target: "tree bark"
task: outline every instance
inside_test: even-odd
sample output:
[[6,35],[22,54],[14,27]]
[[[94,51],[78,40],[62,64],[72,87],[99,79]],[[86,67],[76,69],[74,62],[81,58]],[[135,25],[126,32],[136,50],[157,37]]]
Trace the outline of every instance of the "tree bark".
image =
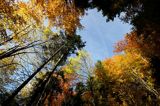
[[43,95],[44,95],[46,88],[49,83],[51,78],[57,67],[58,67],[65,56],[66,55],[62,55],[55,65],[53,69],[52,68],[52,72],[50,72],[45,81],[41,84],[40,88],[37,89],[35,93],[32,97],[31,101],[26,105],[30,106],[37,106],[37,105],[41,100]]
[[40,72],[43,67],[50,61],[54,58],[53,57],[61,51],[65,44],[61,46],[52,56],[39,67],[30,77],[26,80],[15,90],[14,91],[11,95],[12,96],[8,96],[10,97],[4,101],[2,105],[2,106],[5,105],[5,106],[14,99],[15,96],[20,92],[23,87],[24,89],[24,85],[25,87],[29,81],[39,72]]

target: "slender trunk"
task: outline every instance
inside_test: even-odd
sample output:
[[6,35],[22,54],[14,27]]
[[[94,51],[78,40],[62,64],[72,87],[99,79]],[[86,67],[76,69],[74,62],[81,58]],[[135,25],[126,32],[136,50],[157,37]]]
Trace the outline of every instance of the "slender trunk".
[[138,78],[138,80],[142,85],[144,87],[153,94],[155,95],[158,100],[160,99],[159,96],[159,94],[157,90],[147,84],[143,79],[139,77],[135,70],[132,70],[131,73],[137,80]]
[[19,48],[19,46],[16,46],[8,50],[6,51],[8,52],[4,52],[0,54],[0,60],[1,60],[8,57],[12,56],[13,54],[22,50],[24,50],[35,46],[40,44],[42,43],[34,44],[32,44],[36,42],[34,42],[31,43],[26,46]]
[[32,98],[28,105],[29,106],[36,106],[38,103],[39,105],[39,103],[41,100],[43,95],[44,95],[46,88],[49,83],[52,76],[57,67],[59,66],[65,55],[62,55],[58,61],[57,62],[52,70],[52,72],[50,72],[48,76],[44,82],[43,83],[42,85],[41,83],[41,87],[36,90],[39,91],[35,93]]
[[15,96],[20,92],[23,87],[24,89],[24,85],[25,87],[26,85],[37,73],[41,71],[41,70],[47,63],[53,59],[53,57],[61,51],[65,44],[61,46],[52,56],[39,67],[30,77],[26,80],[15,90],[14,91],[11,95],[12,96],[8,96],[10,97],[4,101],[3,104],[4,105],[5,105],[14,99]]

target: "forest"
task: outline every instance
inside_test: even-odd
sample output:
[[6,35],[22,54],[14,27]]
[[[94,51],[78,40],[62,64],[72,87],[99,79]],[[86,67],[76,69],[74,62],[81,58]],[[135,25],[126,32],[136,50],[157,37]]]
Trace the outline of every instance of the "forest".
[[[160,7],[159,9],[160,0],[0,0],[0,106],[160,106]],[[84,30],[85,28],[81,22],[84,16],[87,15],[87,10],[97,9],[106,20],[106,23],[113,21],[118,17],[123,23],[126,23],[132,26],[131,32],[125,34],[123,38],[119,41],[115,42],[114,51],[115,55],[111,57],[106,57],[106,59],[93,62],[91,56],[84,48],[86,45],[86,41],[76,32],[79,30]],[[101,29],[99,25],[95,27]],[[113,37],[117,35],[109,35]]]

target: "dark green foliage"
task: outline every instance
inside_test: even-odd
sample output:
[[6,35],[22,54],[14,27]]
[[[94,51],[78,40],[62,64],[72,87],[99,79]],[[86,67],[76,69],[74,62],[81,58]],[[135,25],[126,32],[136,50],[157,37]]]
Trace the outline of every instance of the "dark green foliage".
[[[128,12],[132,10],[133,11],[134,9],[134,15],[136,11],[137,13],[138,9],[137,7],[138,1],[136,0],[91,0],[90,2],[86,0],[86,2],[83,2],[83,5],[82,2],[79,0],[75,0],[75,2],[77,6],[78,7],[82,8],[83,6],[83,9],[93,8],[97,8],[99,10],[97,11],[102,11],[103,16],[107,16],[107,20],[109,21],[110,20],[114,20],[114,19],[118,14],[118,16],[123,12]],[[85,3],[87,4],[84,4]],[[88,6],[85,6],[86,5]]]
[[[160,10],[159,6],[160,2],[159,0],[91,0],[90,2],[86,0],[87,1],[83,2],[80,0],[74,0],[76,4],[76,6],[85,9],[91,8],[96,8],[99,10],[97,11],[102,11],[103,16],[107,16],[107,20],[115,20],[113,19],[117,16],[120,16],[121,13],[123,13],[122,21],[123,20],[126,22],[131,22],[131,23],[134,27],[135,28],[140,32],[146,32],[150,31],[150,33],[155,30],[160,31],[159,29],[160,21]],[[148,30],[149,29],[151,30]]]
[[156,79],[155,82],[155,87],[159,88],[160,86],[160,71],[159,73],[160,67],[160,59],[157,57],[152,57],[151,60],[153,71],[153,76],[152,77]]
[[86,9],[90,7],[90,5],[89,0],[74,0],[75,6],[82,9]]

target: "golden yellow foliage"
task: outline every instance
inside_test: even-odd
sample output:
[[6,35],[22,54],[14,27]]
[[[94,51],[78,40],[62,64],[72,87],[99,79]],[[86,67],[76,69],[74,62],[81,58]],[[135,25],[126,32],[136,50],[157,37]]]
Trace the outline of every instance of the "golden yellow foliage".
[[111,58],[104,60],[103,64],[104,68],[106,71],[106,72],[111,78],[116,79],[121,79],[118,81],[124,82],[121,80],[123,80],[128,77],[128,78],[132,76],[132,74],[131,74],[134,70],[138,75],[139,77],[144,78],[145,74],[148,73],[149,68],[150,66],[149,62],[145,59],[139,54],[135,54],[127,52],[127,53],[119,55],[114,56]]
[[14,59],[15,58],[9,57],[11,58],[7,58],[0,60],[0,70],[4,70],[7,71],[5,70],[12,71],[16,70],[17,65]]
[[[111,86],[111,91],[117,95],[123,103],[122,106],[125,106],[131,104],[126,100],[132,99],[136,101],[138,104],[137,100],[141,102],[141,98],[145,93],[146,91],[151,93],[157,96],[158,94],[156,90],[154,88],[154,81],[152,77],[151,79],[151,68],[148,60],[144,58],[143,57],[141,54],[127,51],[123,54],[116,55],[110,58],[103,61],[102,64],[103,68],[101,69],[100,67],[98,71],[104,71],[104,74],[106,74],[106,76],[108,76],[109,81],[109,86]],[[118,103],[116,100],[115,102],[115,98],[111,93],[111,95],[109,94],[108,100],[109,98],[109,103],[112,104]],[[104,75],[97,75],[99,76],[97,77],[105,82],[106,81],[102,79]],[[108,83],[104,83],[107,84],[108,84]],[[116,104],[118,105],[120,104]],[[145,92],[142,92],[143,91]]]
[[[31,5],[32,3],[32,6],[36,7],[40,10],[44,13],[45,17],[49,19],[49,23],[52,28],[52,26],[55,27],[60,28],[64,30],[69,34],[70,34],[74,33],[77,28],[82,28],[82,27],[80,23],[80,17],[84,14],[81,10],[76,8],[73,3],[66,3],[66,1],[64,0],[46,0],[48,1],[44,0],[32,0]],[[35,5],[36,3],[36,6]]]
[[40,12],[38,7],[33,7],[28,4],[27,4],[23,2],[18,2],[18,6],[19,8],[16,12],[15,10],[15,14],[17,14],[23,18],[26,22],[31,22],[36,21],[37,24],[41,22],[43,22],[43,15],[41,11]]

